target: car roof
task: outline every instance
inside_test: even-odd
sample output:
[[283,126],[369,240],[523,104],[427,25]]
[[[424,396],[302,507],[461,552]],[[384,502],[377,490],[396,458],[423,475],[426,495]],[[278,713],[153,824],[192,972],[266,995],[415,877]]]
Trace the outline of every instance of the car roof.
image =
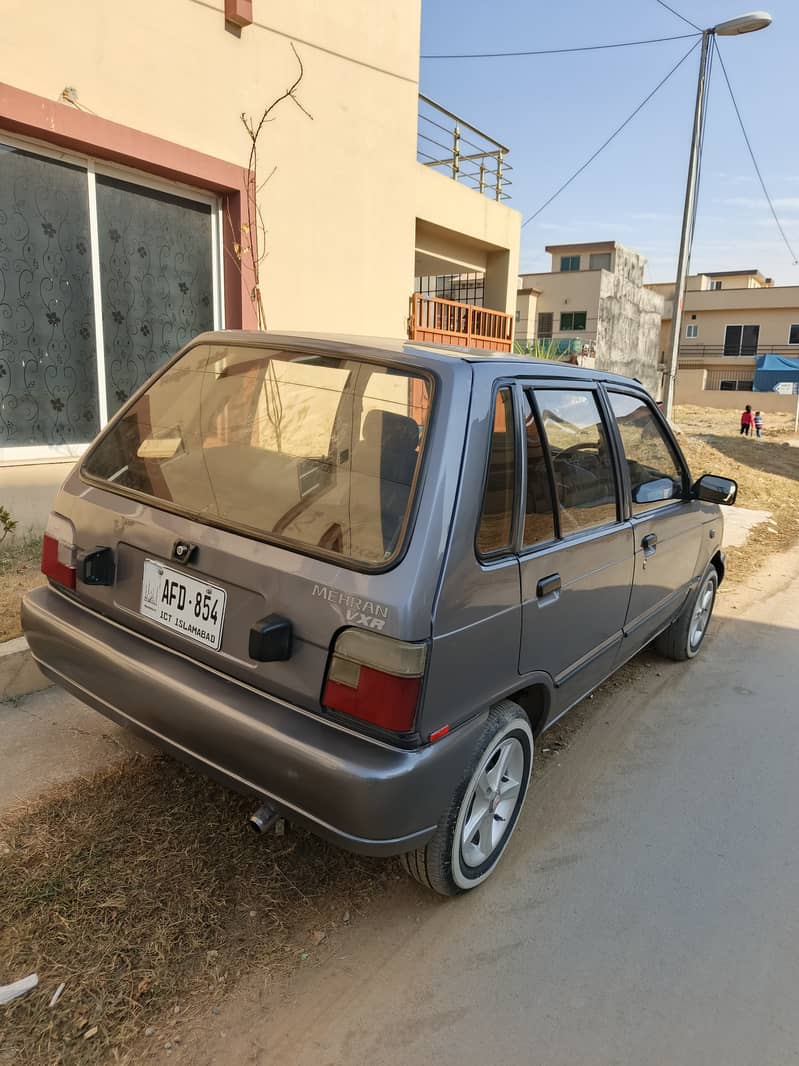
[[541,360],[525,356],[454,345],[427,343],[400,339],[341,334],[311,333],[288,331],[262,331],[225,330],[202,333],[192,343],[242,344],[257,347],[283,347],[329,354],[351,354],[406,356],[416,365],[429,366],[432,370],[437,365],[452,365],[453,361],[472,364],[489,363],[494,366],[498,375],[537,374],[543,377],[563,377],[577,380],[606,381],[629,384],[642,388],[641,382],[636,379],[600,370],[583,368],[552,360]]

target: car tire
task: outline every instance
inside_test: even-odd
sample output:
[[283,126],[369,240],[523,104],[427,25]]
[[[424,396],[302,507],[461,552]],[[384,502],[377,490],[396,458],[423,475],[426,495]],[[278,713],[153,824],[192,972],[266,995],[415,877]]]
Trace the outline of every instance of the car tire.
[[475,888],[489,877],[496,867],[516,826],[525,798],[532,770],[534,742],[529,720],[520,706],[510,700],[503,700],[492,708],[468,766],[433,837],[425,846],[401,856],[403,867],[418,882],[444,896],[455,896]]
[[676,619],[654,642],[655,649],[661,654],[675,661],[684,661],[694,658],[701,650],[711,618],[718,587],[718,574],[712,563],[705,572],[696,589],[686,602]]

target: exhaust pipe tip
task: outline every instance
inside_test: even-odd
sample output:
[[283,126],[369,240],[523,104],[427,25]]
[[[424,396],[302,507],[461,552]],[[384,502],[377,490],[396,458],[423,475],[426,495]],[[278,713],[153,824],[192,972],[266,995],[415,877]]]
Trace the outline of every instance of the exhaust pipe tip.
[[248,819],[248,824],[253,831],[261,834],[266,832],[276,823],[280,816],[278,811],[269,805],[265,803],[255,811]]

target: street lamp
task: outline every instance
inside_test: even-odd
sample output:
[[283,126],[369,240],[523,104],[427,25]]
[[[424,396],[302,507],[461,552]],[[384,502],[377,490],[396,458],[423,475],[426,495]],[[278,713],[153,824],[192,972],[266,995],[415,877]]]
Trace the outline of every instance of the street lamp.
[[714,35],[731,36],[754,32],[768,27],[773,20],[767,12],[753,12],[724,22],[703,31],[694,118],[685,197],[683,219],[672,313],[672,321],[667,356],[668,373],[664,401],[664,413],[670,420],[672,415],[682,324],[682,314],[693,227],[696,210],[697,177],[700,145],[700,136],[707,92],[706,71],[710,41]]

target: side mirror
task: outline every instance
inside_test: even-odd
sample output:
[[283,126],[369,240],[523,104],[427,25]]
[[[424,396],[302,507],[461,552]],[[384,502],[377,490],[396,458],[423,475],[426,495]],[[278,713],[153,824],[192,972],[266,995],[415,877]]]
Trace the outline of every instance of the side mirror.
[[735,503],[738,487],[737,482],[725,477],[709,474],[705,474],[696,481],[692,490],[692,494],[696,499],[722,505],[731,505]]
[[681,495],[681,490],[679,485],[669,478],[661,478],[637,485],[633,490],[632,497],[634,503],[643,505],[656,503],[672,499],[679,499]]

